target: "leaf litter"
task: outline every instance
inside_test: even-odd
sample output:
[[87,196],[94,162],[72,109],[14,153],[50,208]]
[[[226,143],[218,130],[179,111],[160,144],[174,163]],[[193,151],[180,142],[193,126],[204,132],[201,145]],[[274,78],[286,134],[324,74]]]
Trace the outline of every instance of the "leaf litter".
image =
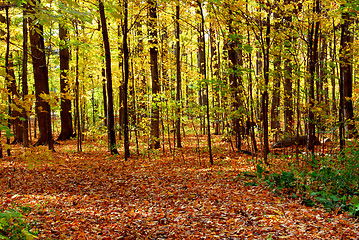
[[34,221],[39,232],[38,239],[224,239],[359,239],[359,229],[356,220],[343,213],[327,212],[322,209],[303,206],[299,199],[292,199],[278,196],[264,186],[246,186],[243,180],[235,180],[239,172],[253,171],[253,165],[245,155],[220,152],[216,153],[215,165],[209,167],[205,153],[197,154],[191,147],[186,147],[174,153],[160,151],[143,156],[134,156],[126,162],[119,156],[109,156],[105,149],[95,151],[93,146],[81,153],[76,153],[76,141],[70,141],[56,147],[56,153],[48,153],[43,149],[33,151],[36,161],[27,161],[25,157],[5,157],[0,162],[0,209],[8,209],[15,205],[30,206],[33,210],[27,218]]

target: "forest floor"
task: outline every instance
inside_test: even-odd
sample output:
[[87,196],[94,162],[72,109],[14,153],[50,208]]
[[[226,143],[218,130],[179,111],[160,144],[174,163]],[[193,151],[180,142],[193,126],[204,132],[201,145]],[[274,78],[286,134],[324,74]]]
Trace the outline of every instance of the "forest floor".
[[30,148],[26,151],[18,146],[14,151],[14,156],[6,157],[0,160],[0,209],[6,209],[19,205],[32,207],[32,212],[26,217],[36,223],[35,227],[39,232],[38,239],[359,239],[359,225],[355,219],[344,213],[328,212],[322,209],[303,206],[300,199],[294,199],[275,194],[264,185],[252,186],[245,186],[246,179],[237,178],[239,173],[255,169],[255,161],[250,156],[233,152],[228,143],[221,142],[219,137],[214,139],[214,165],[210,166],[204,145],[206,137],[202,137],[203,148],[201,153],[196,151],[195,138],[187,137],[183,149],[172,152],[159,150],[155,152],[144,151],[140,157],[135,155],[125,162],[121,152],[119,156],[112,156],[107,153],[105,141],[99,143],[98,139],[84,142],[81,154],[76,151],[76,141],[67,141],[55,146],[56,153],[50,152],[44,147]]

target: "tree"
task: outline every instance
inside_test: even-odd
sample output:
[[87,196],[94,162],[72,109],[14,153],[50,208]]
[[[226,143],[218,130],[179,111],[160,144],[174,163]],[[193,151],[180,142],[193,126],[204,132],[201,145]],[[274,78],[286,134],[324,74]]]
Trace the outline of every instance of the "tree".
[[[319,27],[320,23],[317,19],[316,21],[311,22],[308,37],[308,53],[309,61],[308,65],[309,73],[309,98],[308,121],[308,136],[307,147],[309,151],[314,151],[315,131],[314,114],[313,110],[314,104],[314,83],[316,75],[316,67],[318,60],[318,43]],[[320,8],[320,4],[319,0],[315,0],[313,8],[313,12],[319,14]]]
[[176,19],[175,24],[176,44],[176,48],[175,52],[176,58],[176,77],[177,81],[176,88],[176,99],[177,103],[176,114],[177,115],[176,120],[176,132],[177,144],[177,148],[181,148],[182,147],[181,140],[181,89],[182,91],[181,84],[181,73],[180,42],[180,22],[179,24],[180,16],[180,4],[179,0],[177,0],[176,3]]
[[102,1],[103,0],[99,0],[99,7],[100,15],[103,40],[105,51],[106,70],[107,90],[107,117],[108,117],[107,121],[108,133],[109,145],[111,154],[118,154],[118,152],[116,146],[116,139],[114,125],[114,121],[113,98],[112,83],[111,60],[111,55],[108,34],[106,20],[104,9],[104,5]]
[[[25,99],[28,95],[28,81],[27,83],[28,75],[28,70],[27,72],[28,62],[28,23],[26,15],[27,15],[27,11],[26,10],[27,6],[28,5],[24,4],[23,17],[23,46],[22,77],[22,99],[25,103]],[[25,147],[29,146],[29,133],[28,135],[29,129],[29,123],[28,111],[27,107],[23,107],[23,111],[22,115],[23,121],[22,120],[23,130],[23,144]]]
[[156,1],[148,0],[147,2],[149,6],[149,18],[148,23],[149,33],[150,55],[151,74],[152,88],[152,102],[153,100],[151,111],[151,118],[150,149],[160,149],[160,136],[159,123],[160,121],[159,116],[159,112],[158,95],[160,92],[160,84],[158,74],[158,50],[157,43],[158,45],[157,34],[157,5]]
[[209,152],[210,164],[213,165],[214,163],[212,153],[211,134],[210,130],[210,126],[209,101],[209,90],[207,76],[206,69],[206,65],[205,46],[206,46],[205,41],[205,33],[204,26],[205,24],[203,7],[201,1],[197,0],[197,4],[200,10],[201,22],[200,34],[200,38],[202,41],[200,45],[203,49],[203,66],[201,65],[203,76],[205,83],[206,91],[205,95],[206,105],[206,110],[207,130],[207,140]]
[[345,6],[341,6],[344,8],[341,16],[342,20],[341,29],[340,52],[340,78],[341,82],[343,107],[342,111],[344,111],[344,116],[346,124],[346,130],[348,138],[354,137],[357,133],[355,127],[355,122],[352,99],[353,95],[353,57],[352,46],[354,39],[353,33],[351,29],[351,24],[352,26],[354,20],[351,12],[349,12],[349,9],[345,9]]
[[128,126],[129,122],[128,103],[128,91],[129,69],[129,54],[127,38],[128,32],[128,1],[124,0],[124,9],[123,42],[123,47],[124,69],[124,78],[123,91],[124,95],[123,98],[124,120],[124,144],[125,160],[127,160],[130,155],[129,144],[129,130]]
[[40,0],[32,0],[28,3],[30,7],[29,12],[31,14],[30,21],[30,34],[31,52],[33,68],[35,83],[36,107],[36,112],[38,119],[39,128],[40,134],[37,143],[34,145],[43,145],[48,144],[49,148],[53,150],[53,146],[51,122],[51,111],[49,103],[46,100],[46,98],[49,94],[48,71],[46,60],[46,55],[45,51],[43,31],[43,27],[36,15],[36,11],[39,11]]
[[229,18],[228,25],[228,29],[229,35],[227,40],[228,54],[228,58],[230,62],[229,79],[230,90],[232,94],[232,127],[235,134],[235,138],[236,148],[241,151],[241,134],[240,117],[242,114],[241,110],[242,106],[241,95],[242,97],[241,87],[242,83],[241,75],[242,55],[242,51],[240,46],[242,45],[237,32],[234,26],[233,19],[233,14],[230,7],[228,11]]
[[61,23],[59,23],[59,27],[60,49],[59,53],[60,55],[60,80],[61,102],[61,109],[60,113],[61,123],[61,131],[58,140],[67,140],[74,136],[73,130],[71,110],[71,101],[69,98],[69,90],[70,86],[67,77],[69,69],[69,65],[70,55],[69,47],[68,31],[65,26]]

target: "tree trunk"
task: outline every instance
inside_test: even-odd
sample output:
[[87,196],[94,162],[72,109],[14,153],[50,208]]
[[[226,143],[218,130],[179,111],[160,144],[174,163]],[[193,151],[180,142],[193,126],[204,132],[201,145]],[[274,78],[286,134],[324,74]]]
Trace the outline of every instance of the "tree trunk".
[[[273,93],[272,97],[271,114],[271,129],[274,133],[274,137],[276,142],[278,139],[278,134],[280,130],[280,113],[279,109],[280,105],[280,97],[281,75],[281,45],[277,42],[276,41],[275,47],[275,51],[273,65],[274,69],[273,80]],[[279,22],[276,22],[274,27],[274,31],[278,31],[280,26],[279,27]],[[274,18],[279,19],[278,13],[274,13]]]
[[[8,83],[10,78],[10,70],[11,70],[9,61],[10,55],[10,23],[8,9],[10,7],[6,7],[5,9],[6,13],[6,45],[5,62],[5,66],[6,76],[5,80],[7,84]],[[8,99],[8,113],[10,117],[11,115],[11,97],[9,94]],[[7,126],[9,129],[10,131],[11,127],[11,118],[8,118],[7,122]],[[10,145],[10,138],[9,134],[6,134],[6,144]],[[11,154],[10,148],[8,148],[7,151],[7,155],[10,156]]]
[[[28,94],[28,88],[27,77],[28,71],[27,73],[28,53],[28,35],[27,20],[27,16],[26,18],[27,11],[23,9],[23,52],[22,73],[22,97],[23,101],[24,101]],[[22,123],[23,127],[23,145],[26,147],[30,146],[29,145],[29,119],[27,109],[26,107],[23,107],[23,113],[22,115],[23,119]]]
[[124,0],[124,17],[123,36],[123,40],[124,72],[124,78],[123,91],[124,95],[123,97],[124,119],[124,152],[125,160],[126,160],[130,157],[129,142],[129,133],[128,129],[129,120],[128,115],[129,117],[128,110],[128,91],[129,69],[129,53],[127,40],[128,30],[128,1]]
[[103,40],[105,51],[106,70],[107,90],[107,96],[108,100],[107,105],[107,115],[108,119],[107,121],[109,145],[110,150],[111,154],[118,154],[118,152],[116,148],[116,139],[114,125],[114,121],[113,98],[112,84],[111,61],[111,57],[109,41],[107,27],[105,14],[104,10],[104,6],[102,0],[99,0],[99,7],[101,22],[101,26],[102,30]]
[[[205,73],[206,69],[205,68],[205,46],[203,43],[205,42],[204,35],[200,32],[199,33],[197,41],[198,46],[197,59],[197,65],[199,72],[202,76],[203,77]],[[200,106],[205,106],[206,104],[205,100],[206,98],[203,86],[203,84],[201,81],[200,86],[200,87],[198,91],[198,101]],[[201,134],[205,134],[206,130],[205,123],[205,117],[201,110],[199,111],[200,127],[200,132]],[[202,24],[201,22],[198,26],[199,32],[203,28]],[[197,2],[199,6],[201,4],[198,0]],[[201,15],[200,11],[198,11],[198,14]]]
[[176,100],[177,104],[176,111],[176,130],[177,148],[181,148],[182,147],[181,140],[181,88],[181,62],[180,55],[181,57],[180,46],[180,26],[179,22],[180,18],[180,2],[181,1],[177,0],[176,5],[176,20],[175,24],[176,44],[176,49],[175,53],[176,57],[176,78],[177,82],[176,87]]
[[[292,46],[293,38],[292,36],[288,36],[287,40],[286,38],[287,43],[285,46],[287,54],[286,55],[284,61],[284,91],[283,95],[284,113],[284,130],[287,135],[292,135],[293,133],[293,100],[292,77],[292,58],[290,55],[291,50]],[[290,29],[292,26],[292,17],[289,13],[286,17],[284,17],[286,24],[287,29]],[[293,0],[285,0],[286,5],[290,4]]]
[[67,77],[67,74],[69,70],[69,65],[70,55],[68,43],[69,42],[67,29],[61,24],[59,24],[60,52],[59,50],[60,58],[60,80],[61,102],[61,109],[60,113],[61,123],[61,131],[58,140],[67,140],[74,136],[73,130],[71,110],[71,101],[69,98],[69,90],[70,88]]
[[43,145],[48,144],[49,148],[53,150],[53,144],[51,128],[51,111],[49,103],[44,100],[41,96],[44,94],[49,96],[48,70],[46,62],[45,48],[44,43],[43,31],[43,27],[37,19],[36,20],[35,10],[36,6],[41,3],[40,1],[34,0],[28,5],[32,6],[29,12],[35,16],[34,18],[30,20],[30,34],[31,52],[33,68],[35,83],[36,107],[36,112],[38,119],[38,123],[40,134],[37,143],[34,145]]
[[[235,29],[233,25],[233,21],[232,16],[228,23],[229,35],[227,39],[228,49],[228,58],[230,62],[229,79],[230,90],[232,95],[232,128],[235,135],[235,142],[237,150],[241,150],[241,133],[240,120],[241,112],[240,108],[242,104],[241,103],[241,96],[242,94],[240,90],[241,84],[240,74],[237,69],[241,63],[242,55],[241,57],[242,51],[237,52],[239,47],[237,46],[241,45],[240,41],[237,37]],[[232,11],[229,9],[228,15],[233,16]]]
[[270,13],[268,12],[266,23],[266,29],[265,42],[263,48],[263,64],[264,64],[263,68],[265,89],[262,94],[262,111],[263,117],[262,115],[263,125],[263,146],[262,148],[264,160],[265,163],[268,164],[267,157],[269,150],[268,129],[268,90],[267,90],[269,82],[269,59],[270,37]]
[[[309,34],[309,44],[308,48],[309,52],[309,102],[308,125],[308,139],[307,146],[308,150],[314,152],[315,127],[314,121],[315,121],[314,117],[314,113],[313,111],[315,98],[314,91],[314,84],[316,72],[316,67],[318,60],[318,47],[319,25],[319,20],[311,24],[311,28]],[[314,4],[315,4],[313,11],[319,14],[319,0],[316,0]]]
[[354,38],[353,34],[351,30],[351,26],[354,20],[350,13],[345,10],[342,14],[341,34],[340,51],[340,76],[342,80],[343,88],[344,114],[346,124],[345,126],[348,138],[352,138],[357,135],[355,127],[355,122],[353,110],[353,104],[352,100],[353,94],[353,57],[352,46]]
[[[79,47],[77,44],[76,49],[76,56],[75,75],[75,109],[76,113],[75,116],[75,124],[77,131],[77,150],[78,152],[82,152],[82,132],[81,128],[80,101],[80,93],[79,74]],[[76,37],[78,41],[78,34],[78,26],[76,21],[75,25],[76,33]]]
[[204,53],[203,62],[203,76],[206,81],[206,94],[205,98],[206,102],[206,108],[207,128],[207,139],[209,151],[210,164],[213,165],[214,163],[212,153],[211,137],[210,126],[209,107],[209,90],[206,72],[206,67],[205,48],[205,34],[204,27],[205,23],[204,18],[204,14],[202,4],[199,0],[197,0],[197,3],[200,10],[201,22],[201,26],[200,33],[202,41],[201,45],[203,46],[203,55]]
[[[17,89],[15,76],[14,65],[12,59],[12,54],[10,54],[10,20],[8,11],[8,7],[6,7],[6,52],[5,61],[6,77],[6,81],[7,89],[9,90],[9,94],[8,98],[9,102],[9,115],[12,117],[8,121],[9,128],[13,124],[14,134],[15,137],[13,143],[22,142],[23,136],[23,129],[20,118],[22,116],[19,110],[16,110],[21,108],[19,101],[19,94]],[[9,137],[7,142],[10,143]]]
[[159,106],[158,101],[159,103],[158,95],[160,92],[160,86],[158,72],[158,48],[157,43],[158,45],[157,34],[157,5],[156,1],[152,0],[148,0],[149,10],[149,18],[148,22],[149,32],[149,38],[150,36],[149,42],[151,46],[150,49],[150,61],[151,69],[152,91],[152,101],[153,101],[151,109],[151,122],[150,145],[150,149],[160,149],[160,137],[159,122],[160,124],[159,115]]

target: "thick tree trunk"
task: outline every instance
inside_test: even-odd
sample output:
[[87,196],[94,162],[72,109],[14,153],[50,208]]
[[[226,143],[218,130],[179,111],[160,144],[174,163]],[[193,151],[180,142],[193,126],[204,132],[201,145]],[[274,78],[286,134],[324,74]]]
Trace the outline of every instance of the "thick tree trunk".
[[69,98],[69,88],[70,88],[67,77],[67,74],[69,70],[69,65],[70,55],[68,43],[68,32],[66,28],[61,24],[59,26],[60,50],[60,80],[61,102],[61,109],[60,113],[61,123],[61,131],[58,140],[67,140],[74,136],[73,130],[71,110],[71,101]]
[[[53,144],[51,128],[51,111],[49,103],[44,100],[41,96],[44,94],[49,94],[48,71],[46,60],[44,41],[43,32],[43,27],[36,18],[30,19],[30,32],[31,54],[32,58],[33,68],[35,83],[36,107],[36,112],[38,119],[38,124],[40,133],[36,145],[41,145],[48,144],[49,148],[53,150]],[[33,6],[30,13],[35,14],[34,6],[37,6],[41,1],[32,0],[30,6]]]
[[159,115],[159,104],[158,95],[160,92],[160,86],[158,72],[158,50],[157,43],[158,45],[157,34],[157,5],[156,1],[148,0],[149,10],[149,19],[148,23],[149,29],[149,38],[150,36],[149,42],[151,46],[150,49],[150,61],[151,69],[152,91],[152,101],[153,101],[151,109],[151,122],[150,145],[150,149],[160,149],[160,137],[159,122],[160,124]]
[[108,34],[106,20],[104,9],[104,6],[102,0],[99,0],[99,7],[101,22],[102,33],[105,52],[106,69],[107,91],[107,118],[108,116],[107,122],[108,132],[109,146],[111,154],[118,154],[118,152],[116,146],[116,139],[114,125],[114,120],[113,97],[112,79],[111,64],[111,55]]

